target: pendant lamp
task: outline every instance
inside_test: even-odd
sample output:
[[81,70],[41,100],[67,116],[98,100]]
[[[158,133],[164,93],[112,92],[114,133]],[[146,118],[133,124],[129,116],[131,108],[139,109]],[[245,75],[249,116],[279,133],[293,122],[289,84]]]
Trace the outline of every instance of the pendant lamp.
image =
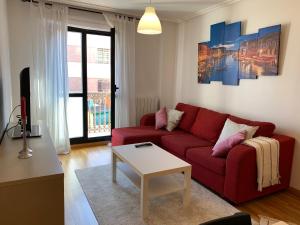
[[137,30],[138,33],[149,35],[161,34],[162,33],[162,29],[160,21],[157,15],[156,14],[155,8],[151,6],[151,0],[150,1],[150,6],[146,7],[145,11],[142,17],[139,22]]

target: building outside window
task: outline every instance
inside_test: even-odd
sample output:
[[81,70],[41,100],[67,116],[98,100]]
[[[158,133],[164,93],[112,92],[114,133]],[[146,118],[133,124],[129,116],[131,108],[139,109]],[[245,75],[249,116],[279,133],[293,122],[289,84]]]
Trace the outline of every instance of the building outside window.
[[96,62],[100,64],[109,64],[110,62],[110,49],[102,48],[97,48]]

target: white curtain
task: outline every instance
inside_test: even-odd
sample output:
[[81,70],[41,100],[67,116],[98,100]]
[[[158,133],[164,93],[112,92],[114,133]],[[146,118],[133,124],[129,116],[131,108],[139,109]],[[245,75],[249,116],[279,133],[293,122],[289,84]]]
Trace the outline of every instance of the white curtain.
[[68,8],[64,6],[55,4],[48,6],[42,0],[37,4],[31,2],[30,11],[32,49],[31,82],[31,100],[32,116],[33,122],[43,121],[47,126],[58,154],[64,154],[69,152],[70,148],[67,121],[68,82],[67,63],[67,32]]
[[121,127],[134,126],[136,123],[135,95],[135,45],[136,23],[135,19],[130,18],[122,16],[117,16],[109,14],[104,13],[104,16],[107,22],[110,26],[115,28],[115,71],[115,78],[117,87],[120,87],[116,93],[116,108],[115,127]]

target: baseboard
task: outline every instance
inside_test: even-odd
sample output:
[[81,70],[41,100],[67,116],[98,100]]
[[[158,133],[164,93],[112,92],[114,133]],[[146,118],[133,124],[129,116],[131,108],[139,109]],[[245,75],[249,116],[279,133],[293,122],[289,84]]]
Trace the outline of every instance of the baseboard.
[[74,150],[82,148],[94,147],[99,146],[104,146],[109,144],[111,142],[107,141],[101,141],[97,142],[84,143],[80,144],[73,144],[71,145],[71,149]]
[[300,190],[297,189],[292,187],[289,187],[288,191],[296,196],[300,198]]

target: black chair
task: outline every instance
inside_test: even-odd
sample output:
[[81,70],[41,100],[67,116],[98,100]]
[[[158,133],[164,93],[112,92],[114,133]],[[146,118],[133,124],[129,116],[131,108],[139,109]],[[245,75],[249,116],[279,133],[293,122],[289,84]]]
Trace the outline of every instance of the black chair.
[[200,224],[201,225],[251,225],[251,218],[249,214],[245,213],[237,213],[231,216],[225,217],[218,219],[210,221]]

